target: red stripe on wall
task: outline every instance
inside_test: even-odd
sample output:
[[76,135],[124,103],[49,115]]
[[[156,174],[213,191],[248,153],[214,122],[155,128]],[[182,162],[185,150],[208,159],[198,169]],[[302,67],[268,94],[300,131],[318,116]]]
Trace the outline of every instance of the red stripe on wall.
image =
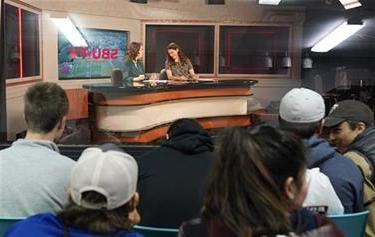
[[23,60],[22,55],[23,57],[22,44],[22,19],[21,10],[22,9],[18,8],[18,22],[19,40],[19,55],[20,61],[19,66],[20,78],[23,78]]

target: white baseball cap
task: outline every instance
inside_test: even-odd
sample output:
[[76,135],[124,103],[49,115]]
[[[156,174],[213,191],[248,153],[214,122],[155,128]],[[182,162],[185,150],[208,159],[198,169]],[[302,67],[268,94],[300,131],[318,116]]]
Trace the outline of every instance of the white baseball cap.
[[[117,150],[111,150],[105,151],[99,148],[94,147],[85,149],[74,167],[71,174],[69,191],[72,201],[78,205],[90,209],[100,209],[111,210],[119,207],[129,202],[136,191],[138,172],[138,167],[136,162],[132,156],[124,152]],[[103,205],[89,203],[82,199],[82,194],[88,191],[94,191],[99,193],[106,197],[107,202]]]
[[279,114],[282,119],[288,122],[297,123],[310,123],[317,122],[324,118],[325,114],[325,104],[323,99],[321,95],[314,91],[309,89],[303,88],[294,88],[284,95],[280,103]]

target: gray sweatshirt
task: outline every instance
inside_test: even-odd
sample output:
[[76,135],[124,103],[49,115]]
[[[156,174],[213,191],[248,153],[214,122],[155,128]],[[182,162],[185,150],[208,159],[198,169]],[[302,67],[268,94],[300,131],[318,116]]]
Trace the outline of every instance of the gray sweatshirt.
[[0,151],[0,216],[15,217],[23,217],[42,212],[56,212],[61,210],[66,201],[67,194],[66,193],[69,182],[70,173],[75,162],[67,157],[60,155],[57,145],[51,141],[19,139],[13,143],[11,147]]

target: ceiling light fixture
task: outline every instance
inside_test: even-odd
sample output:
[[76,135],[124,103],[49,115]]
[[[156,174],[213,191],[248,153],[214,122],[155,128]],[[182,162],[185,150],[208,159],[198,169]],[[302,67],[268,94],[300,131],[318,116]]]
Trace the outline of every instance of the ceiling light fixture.
[[346,10],[362,6],[362,5],[359,0],[339,0]]
[[259,0],[259,4],[262,5],[277,5],[279,4],[281,0]]
[[305,55],[305,56],[302,61],[302,68],[306,69],[310,69],[313,68],[313,61],[309,56],[307,52]]
[[270,52],[266,51],[264,65],[266,68],[272,68],[273,66],[273,61],[271,57],[270,58],[269,53]]
[[51,17],[51,19],[57,27],[64,35],[71,44],[75,47],[88,47],[86,40],[84,39],[82,35],[78,30],[69,17],[65,16],[66,17]]
[[314,46],[311,50],[311,51],[316,52],[327,52],[341,43],[357,32],[364,27],[364,24],[348,24],[346,21],[330,33],[315,45]]
[[290,56],[289,56],[287,51],[286,50],[285,55],[282,59],[282,63],[281,63],[284,68],[291,68],[292,66],[292,60]]

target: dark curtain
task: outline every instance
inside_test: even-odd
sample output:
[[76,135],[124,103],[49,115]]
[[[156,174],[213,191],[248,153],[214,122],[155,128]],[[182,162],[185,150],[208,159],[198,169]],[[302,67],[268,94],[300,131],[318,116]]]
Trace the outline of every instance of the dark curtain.
[[5,29],[4,18],[5,20],[4,4],[4,0],[0,0],[1,7],[0,20],[0,143],[5,142],[6,140],[6,133],[7,129],[6,120],[6,84],[5,79],[4,56],[4,46],[5,42],[4,41]]

